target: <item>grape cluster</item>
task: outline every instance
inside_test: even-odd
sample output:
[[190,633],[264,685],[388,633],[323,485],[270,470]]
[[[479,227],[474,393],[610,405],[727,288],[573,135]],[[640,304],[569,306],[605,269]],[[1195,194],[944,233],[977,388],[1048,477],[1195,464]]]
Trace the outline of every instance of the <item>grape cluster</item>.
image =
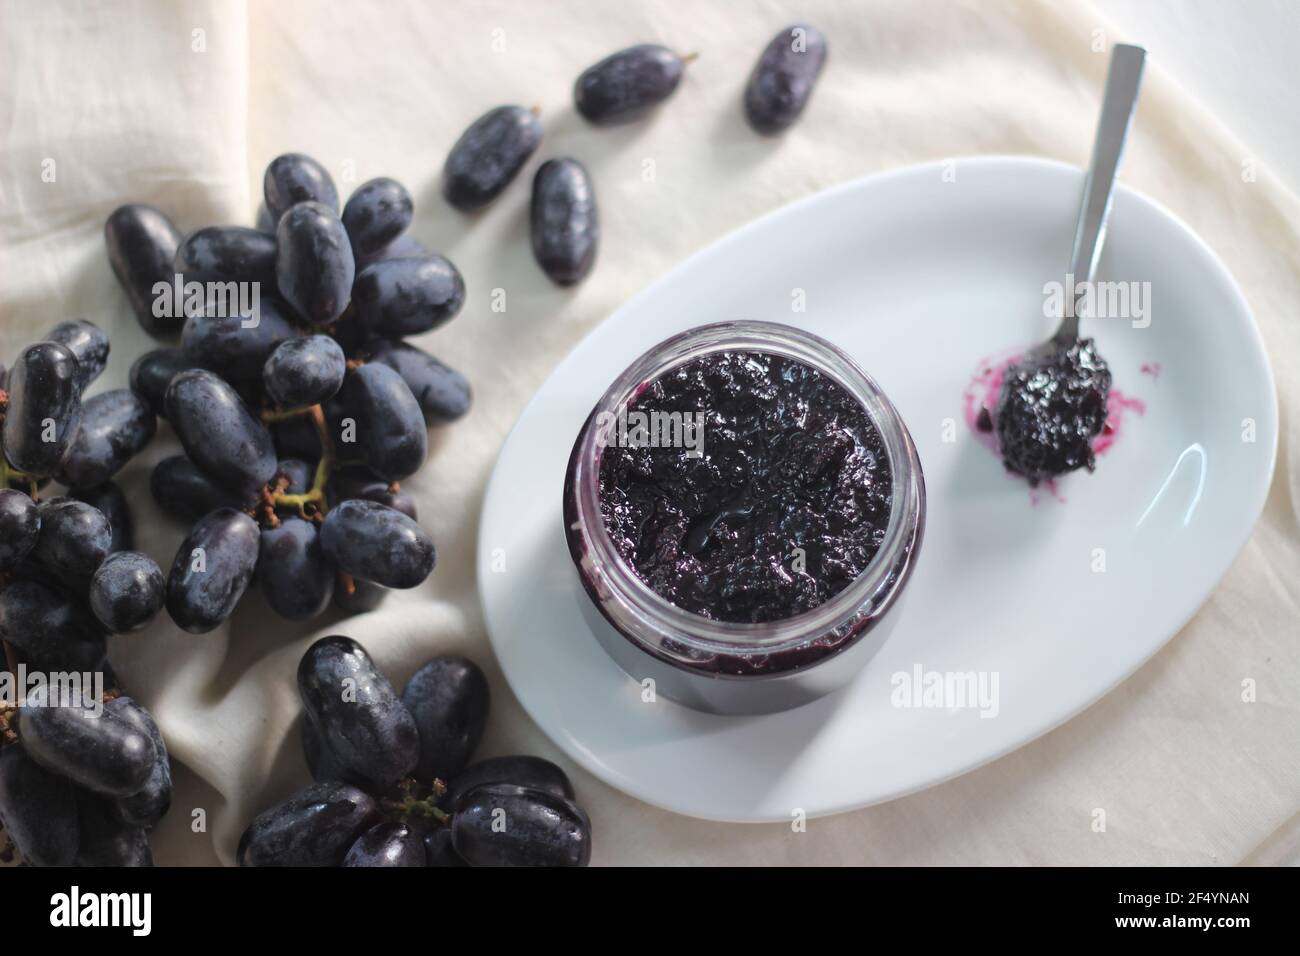
[[[0,368],[0,632],[9,686],[22,690],[38,674],[45,678],[29,691],[0,704],[0,820],[10,843],[28,865],[150,865],[149,831],[168,809],[171,791],[170,764],[162,738],[149,712],[121,692],[107,660],[108,636],[143,629],[163,606],[165,581],[154,560],[132,549],[133,528],[125,497],[112,479],[154,436],[157,420],[148,405],[129,389],[108,391],[83,400],[83,394],[104,369],[110,349],[109,337],[90,321],[74,320],[55,325],[41,341],[25,348],[7,372]],[[67,495],[44,495],[51,481],[66,486]],[[62,692],[79,685],[80,693]]]
[[172,785],[169,759],[160,731],[148,711],[130,697],[109,695],[98,705],[56,698],[53,685],[45,685],[29,693],[14,714],[9,732],[18,738],[0,750],[0,817],[8,837],[29,866],[153,866],[148,832],[162,819],[171,804]]
[[551,762],[530,756],[508,756],[469,763],[484,731],[489,707],[489,687],[481,670],[465,657],[440,655],[415,672],[400,696],[361,645],[346,636],[330,636],[313,643],[299,663],[297,681],[304,708],[302,745],[314,782],[254,818],[238,843],[240,866],[584,866],[590,861],[591,825],[563,771]]
[[428,452],[427,428],[457,419],[468,411],[472,394],[465,378],[404,338],[432,330],[456,316],[465,301],[465,284],[455,265],[404,235],[414,215],[412,197],[400,183],[383,177],[360,185],[342,207],[331,176],[311,157],[286,153],[267,167],[258,228],[210,226],[182,238],[161,212],[143,205],[124,206],[105,225],[110,260],[143,325],[158,330],[159,298],[145,289],[183,288],[184,312],[169,330],[179,334],[179,345],[152,350],[135,361],[129,380],[141,405],[169,422],[185,452],[159,461],[151,476],[151,491],[161,509],[191,525],[166,578],[166,608],[177,625],[195,634],[210,631],[229,618],[253,582],[275,612],[294,621],[313,618],[333,603],[348,612],[374,609],[390,589],[414,588],[434,570],[435,548],[399,483],[421,469]]

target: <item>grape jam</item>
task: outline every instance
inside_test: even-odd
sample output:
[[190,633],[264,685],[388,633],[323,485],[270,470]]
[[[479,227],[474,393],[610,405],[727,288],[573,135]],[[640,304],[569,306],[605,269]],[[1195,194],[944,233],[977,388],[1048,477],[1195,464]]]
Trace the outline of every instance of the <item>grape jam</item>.
[[1006,468],[1025,476],[1031,485],[1083,467],[1091,471],[1096,466],[1093,439],[1100,435],[1106,423],[1111,374],[1106,363],[1097,353],[1092,339],[1082,339],[1061,350],[1031,353],[1007,369],[994,418]]
[[747,350],[714,352],[691,359],[644,385],[626,410],[629,423],[638,411],[652,421],[697,420],[702,443],[645,442],[646,435],[624,430],[610,436],[600,458],[599,489],[601,515],[619,553],[642,581],[673,605],[720,622],[780,621],[816,607],[838,594],[866,569],[881,547],[889,523],[893,490],[890,464],[880,435],[864,407],[831,377],[802,362],[771,353]]

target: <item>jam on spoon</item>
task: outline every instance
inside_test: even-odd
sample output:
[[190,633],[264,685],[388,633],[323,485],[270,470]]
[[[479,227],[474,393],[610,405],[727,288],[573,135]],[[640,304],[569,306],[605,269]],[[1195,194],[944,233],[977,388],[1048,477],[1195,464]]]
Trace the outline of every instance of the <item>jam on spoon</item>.
[[[1008,367],[993,417],[1006,468],[1024,475],[1033,484],[1086,466],[1091,472],[1096,462],[1092,442],[1105,426],[1111,374],[1090,338],[1079,339],[1077,302],[1067,300],[1063,320],[1053,337]],[[1082,276],[1082,288],[1092,282],[1104,239],[1115,179],[1139,89],[1145,57],[1142,47],[1120,44],[1113,49],[1091,161],[1085,184],[1070,266],[1070,284]]]

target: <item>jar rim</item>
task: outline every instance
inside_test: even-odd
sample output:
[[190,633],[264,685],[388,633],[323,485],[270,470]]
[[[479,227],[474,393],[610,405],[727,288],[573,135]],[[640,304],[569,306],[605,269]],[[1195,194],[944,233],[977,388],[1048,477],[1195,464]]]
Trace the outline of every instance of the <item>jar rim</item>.
[[[856,614],[878,594],[887,602],[902,582],[891,580],[908,550],[916,541],[922,516],[923,477],[914,444],[898,412],[874,380],[848,354],[824,338],[792,325],[767,321],[743,320],[704,324],[667,338],[640,355],[607,389],[586,422],[574,450],[572,475],[576,530],[587,545],[585,560],[628,609],[654,630],[663,632],[698,655],[774,653],[799,645]],[[890,513],[884,540],[867,567],[842,590],[818,606],[784,619],[762,622],[718,621],[679,607],[653,590],[632,568],[617,549],[599,507],[599,480],[601,445],[598,419],[629,405],[641,388],[670,370],[700,356],[722,351],[749,351],[780,355],[806,364],[833,379],[862,405],[881,437],[892,475]]]

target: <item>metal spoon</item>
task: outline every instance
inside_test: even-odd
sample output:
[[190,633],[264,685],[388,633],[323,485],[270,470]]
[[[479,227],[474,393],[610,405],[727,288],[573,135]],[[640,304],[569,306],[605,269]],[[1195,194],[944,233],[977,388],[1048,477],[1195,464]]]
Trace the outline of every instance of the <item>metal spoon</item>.
[[1091,161],[1085,182],[1068,277],[1072,287],[1063,304],[1064,317],[1054,335],[1006,369],[993,420],[1006,468],[1024,475],[1033,484],[1086,466],[1091,471],[1096,462],[1091,440],[1105,428],[1111,374],[1091,341],[1079,339],[1079,296],[1091,286],[1106,231],[1114,183],[1138,93],[1145,57],[1143,48],[1117,44],[1112,54]]
[[[1070,281],[1087,285],[1092,282],[1105,238],[1115,179],[1138,96],[1146,55],[1145,49],[1136,45],[1118,44],[1113,49],[1090,164],[1085,182],[1069,269]],[[1061,324],[1046,346],[1056,350],[1066,348],[1077,340],[1079,320],[1076,298],[1067,298]]]

